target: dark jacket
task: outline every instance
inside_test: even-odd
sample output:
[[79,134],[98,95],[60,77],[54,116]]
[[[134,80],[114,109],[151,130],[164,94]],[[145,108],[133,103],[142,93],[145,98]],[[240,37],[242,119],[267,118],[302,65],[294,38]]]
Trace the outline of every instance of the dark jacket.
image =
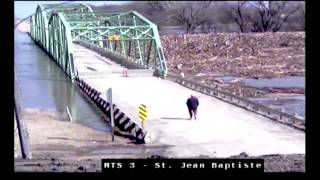
[[188,98],[187,102],[186,103],[188,107],[188,109],[197,109],[198,105],[199,105],[199,101],[197,97],[191,96],[193,97]]

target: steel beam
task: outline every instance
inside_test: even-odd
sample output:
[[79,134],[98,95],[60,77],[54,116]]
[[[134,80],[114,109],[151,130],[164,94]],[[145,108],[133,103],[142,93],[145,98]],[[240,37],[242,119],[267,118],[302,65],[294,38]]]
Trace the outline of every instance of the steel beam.
[[93,12],[89,6],[81,3],[72,3],[59,6],[55,6],[50,4],[39,5],[36,10],[36,14],[30,19],[31,23],[30,30],[32,38],[40,44],[53,58],[59,65],[72,79],[76,76],[74,67],[72,46],[74,42],[85,41],[102,47],[108,51],[126,58],[131,61],[139,64],[159,72],[164,76],[167,74],[167,67],[165,58],[161,44],[159,33],[156,25],[138,13],[133,11],[120,13]]

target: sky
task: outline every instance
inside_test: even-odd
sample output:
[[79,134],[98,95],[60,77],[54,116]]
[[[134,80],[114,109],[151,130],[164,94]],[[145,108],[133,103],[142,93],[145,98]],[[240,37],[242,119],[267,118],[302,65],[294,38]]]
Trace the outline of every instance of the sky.
[[[14,4],[14,11],[16,18],[24,18],[34,13],[38,4],[53,4],[65,2],[67,1],[15,1]],[[131,1],[73,1],[75,2],[79,2],[91,5],[96,5],[113,4],[124,4],[129,2]]]

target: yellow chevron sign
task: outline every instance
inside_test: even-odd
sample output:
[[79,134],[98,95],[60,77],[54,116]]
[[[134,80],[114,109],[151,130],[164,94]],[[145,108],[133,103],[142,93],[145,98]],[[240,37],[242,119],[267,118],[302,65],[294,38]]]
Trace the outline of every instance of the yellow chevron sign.
[[147,119],[147,109],[146,105],[142,104],[140,104],[138,111],[138,115],[141,121],[143,121]]

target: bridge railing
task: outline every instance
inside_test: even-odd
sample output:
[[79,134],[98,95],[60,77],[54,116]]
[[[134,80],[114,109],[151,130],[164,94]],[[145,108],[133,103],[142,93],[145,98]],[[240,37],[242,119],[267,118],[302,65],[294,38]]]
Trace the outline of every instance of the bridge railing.
[[229,103],[264,116],[268,118],[284,124],[289,125],[296,128],[301,130],[305,130],[305,122],[300,119],[292,115],[269,107],[252,101],[243,97],[240,97],[235,95],[231,93],[222,91],[216,87],[213,87],[205,85],[199,83],[182,77],[178,75],[172,73],[168,73],[166,79],[172,80],[184,86],[197,91],[216,98]]
[[77,13],[92,12],[92,9],[88,6],[81,3],[77,3],[67,4],[68,2],[57,4],[45,4],[37,6],[35,15],[30,17],[30,31],[32,39],[52,57],[54,61],[58,63],[59,65],[70,78],[73,79],[75,78],[75,72],[73,58],[72,40],[70,27],[68,22],[65,19],[63,15],[64,12],[73,12]]
[[72,43],[87,42],[99,46],[112,54],[119,55],[135,63],[154,70],[154,72],[160,76],[164,76],[167,72],[167,67],[165,58],[161,44],[159,33],[156,25],[140,14],[134,11],[119,13],[93,12],[90,7],[80,3],[62,3],[59,5],[45,4],[37,6],[36,13],[31,19],[31,36],[41,47],[49,53],[60,66],[73,80],[76,75],[74,67],[73,58]]

